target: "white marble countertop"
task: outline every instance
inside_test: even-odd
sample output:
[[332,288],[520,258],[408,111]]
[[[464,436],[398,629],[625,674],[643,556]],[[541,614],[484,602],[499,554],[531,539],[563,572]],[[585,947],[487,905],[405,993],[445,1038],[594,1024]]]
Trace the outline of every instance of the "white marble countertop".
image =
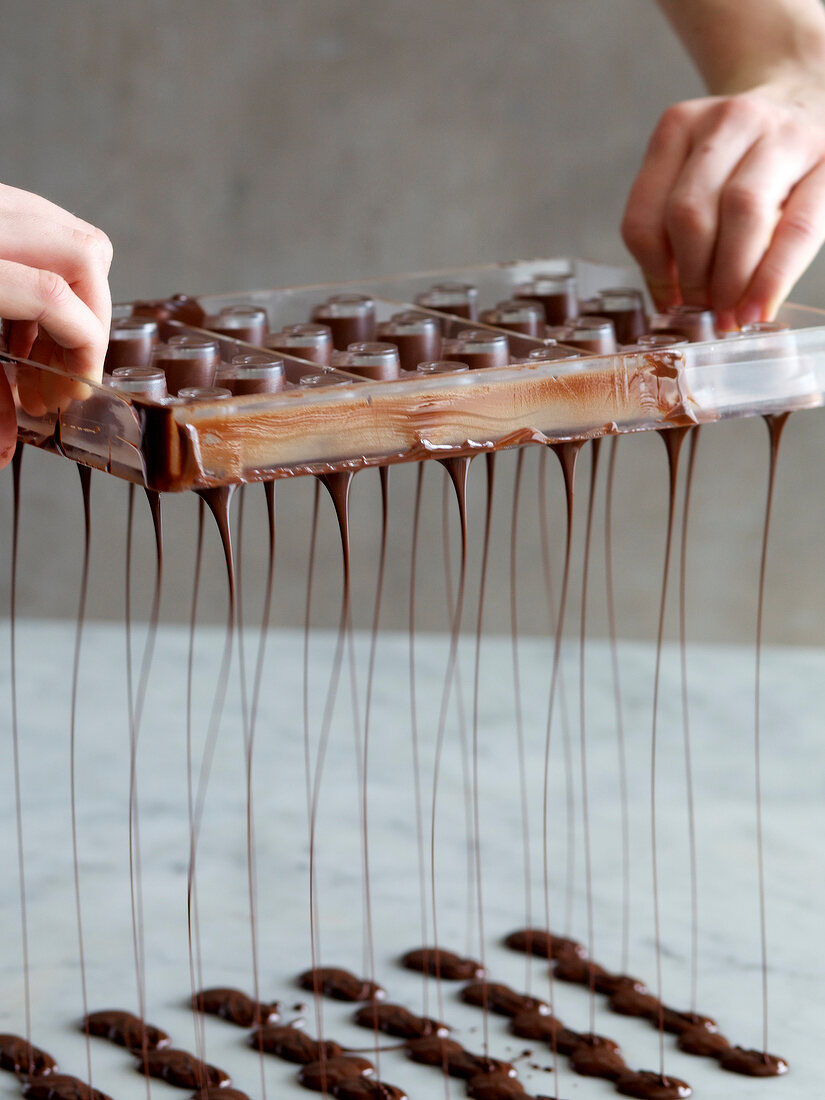
[[[772,1048],[792,1063],[788,1078],[760,1081],[724,1074],[714,1063],[682,1055],[667,1038],[666,1069],[691,1081],[697,1098],[820,1097],[823,1091],[819,1064],[825,1020],[824,871],[825,757],[822,716],[825,652],[768,649],[764,664],[764,774]],[[695,647],[689,653],[696,794],[700,917],[698,1003],[736,1043],[754,1047],[761,1041],[761,988],[753,785],[753,652],[746,649]],[[23,623],[19,626],[19,704],[34,1042],[53,1052],[66,1072],[85,1073],[71,844],[69,790],[69,699],[73,624]],[[91,625],[84,641],[78,713],[77,768],[78,833],[89,1008],[137,1008],[128,871],[128,740],[122,627]],[[171,1032],[176,1045],[194,1050],[186,924],[187,815],[185,740],[186,631],[164,627],[159,636],[139,749],[140,806],[145,908],[147,1019]],[[301,712],[301,639],[297,634],[271,634],[256,743],[255,786],[262,996],[293,1004],[302,1000],[293,977],[309,965],[307,826]],[[407,638],[382,637],[376,682],[368,789],[376,972],[391,997],[420,1012],[422,981],[397,965],[397,955],[421,942],[411,762]],[[526,988],[525,960],[500,946],[501,936],[524,923],[522,849],[509,640],[490,638],[483,647],[480,747],[480,803],[486,957],[492,979]],[[243,743],[237,677],[234,673],[206,802],[198,865],[204,982],[252,988],[247,898]],[[322,962],[363,972],[360,822],[349,677],[345,668],[323,780],[318,828],[318,887]],[[690,984],[688,861],[677,653],[667,650],[660,729],[659,806],[665,1001],[686,1008]],[[617,969],[621,935],[621,856],[614,716],[607,649],[597,643],[588,650],[588,719],[596,958]],[[632,854],[631,972],[654,983],[648,782],[653,651],[646,645],[621,646],[630,778]],[[479,952],[476,924],[469,920],[464,800],[455,711],[451,709],[439,791],[437,839],[439,939],[444,946]],[[0,1031],[23,1032],[24,1014],[11,743],[7,724],[0,751],[0,904],[2,915]],[[531,815],[534,922],[542,924],[540,821],[542,759],[550,659],[548,642],[521,642]],[[423,788],[429,808],[437,706],[444,665],[445,639],[422,638],[417,642]],[[560,727],[554,729],[550,815],[551,904],[563,932],[565,905],[564,770]],[[211,1018],[206,1027],[208,1059],[230,1071],[236,1086],[260,1097],[260,1068],[241,1031]],[[124,1050],[93,1040],[93,1083],[118,1100],[147,1095]],[[656,1067],[658,1040],[652,1027],[608,1013],[599,1000],[596,1029],[620,1040],[630,1066]],[[220,630],[198,634],[196,742],[202,744],[223,639]],[[381,1077],[405,1087],[412,1098],[444,1095],[440,1076],[394,1052],[381,1056]],[[471,1049],[482,1048],[481,1015],[445,986],[444,1015]],[[312,730],[316,739],[334,639],[321,634],[312,641]],[[372,1036],[348,1023],[352,1006],[324,1002],[325,1032],[346,1043],[368,1047]],[[587,1030],[588,993],[556,983],[556,1012],[573,1028]],[[551,1095],[554,1087],[546,1051],[517,1062],[529,1092]],[[266,1058],[267,1096],[308,1095],[294,1086],[295,1066]],[[562,1062],[560,1097],[615,1096],[608,1083],[574,1077]],[[511,1037],[501,1016],[490,1018],[491,1054],[513,1057],[537,1045]],[[586,937],[580,823],[578,819],[572,935]],[[470,712],[472,638],[462,648],[463,703]],[[533,993],[548,995],[546,969],[534,962],[530,978]],[[357,668],[362,716],[366,642],[358,638]],[[568,704],[576,698],[575,653],[567,658]],[[153,1081],[151,1094],[161,1100],[185,1094]],[[2,1074],[0,1093],[19,1096],[13,1077]],[[460,1082],[451,1082],[451,1096],[465,1095]],[[8,699],[7,663],[0,686]]]

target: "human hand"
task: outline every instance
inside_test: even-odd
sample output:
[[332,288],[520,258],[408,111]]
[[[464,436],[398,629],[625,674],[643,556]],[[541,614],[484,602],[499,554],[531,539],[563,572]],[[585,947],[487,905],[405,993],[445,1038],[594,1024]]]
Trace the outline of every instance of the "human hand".
[[640,172],[631,189],[622,225],[623,240],[642,269],[657,308],[662,309],[680,303],[714,308],[720,329],[733,329],[751,321],[770,320],[825,241],[825,73],[786,74],[736,95],[706,97],[673,105],[665,112],[651,137]]
[[[101,379],[111,317],[111,299],[108,284],[108,273],[112,258],[112,246],[103,232],[39,196],[0,183],[0,315],[5,321],[9,352],[97,381]],[[5,465],[13,455],[16,439],[16,420],[13,400],[5,372],[0,369],[0,465]],[[34,392],[28,398],[34,403],[38,402]]]

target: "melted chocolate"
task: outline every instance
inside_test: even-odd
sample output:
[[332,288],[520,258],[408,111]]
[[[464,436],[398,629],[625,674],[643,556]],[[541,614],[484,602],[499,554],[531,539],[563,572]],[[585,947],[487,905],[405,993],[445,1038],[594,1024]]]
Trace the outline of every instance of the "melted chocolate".
[[514,1017],[526,1012],[549,1013],[549,1007],[544,1001],[519,992],[502,983],[491,983],[481,980],[465,986],[461,991],[461,999],[469,1004],[486,1008],[500,1015]]
[[517,1078],[503,1074],[495,1073],[480,1075],[469,1080],[466,1087],[467,1095],[476,1100],[509,1100],[509,1098],[518,1098],[525,1097],[526,1093],[523,1085]]
[[726,1071],[752,1077],[770,1077],[782,1075],[788,1072],[788,1063],[780,1057],[755,1050],[749,1050],[737,1046],[731,1048],[719,1057],[719,1065]]
[[82,1027],[88,1034],[106,1039],[133,1051],[139,1052],[144,1049],[161,1049],[169,1046],[171,1042],[170,1036],[161,1029],[145,1023],[138,1017],[126,1011],[116,1010],[104,1010],[87,1014]]
[[270,1025],[258,1029],[250,1036],[249,1043],[254,1049],[259,1049],[291,1062],[306,1064],[317,1061],[323,1056],[328,1060],[342,1054],[340,1045],[328,1039],[322,1043],[312,1038],[300,1028],[286,1025]]
[[697,1025],[682,1032],[677,1041],[678,1048],[686,1053],[698,1056],[719,1057],[730,1049],[731,1045],[728,1039],[717,1030],[701,1025]]
[[24,1075],[45,1076],[57,1068],[57,1062],[50,1054],[31,1044],[24,1038],[9,1034],[0,1034],[0,1069]]
[[559,959],[568,955],[584,956],[586,952],[584,946],[576,941],[567,937],[553,935],[542,929],[527,928],[514,931],[505,938],[504,943],[510,949],[539,957],[551,959]]
[[212,1087],[230,1083],[230,1077],[226,1072],[200,1060],[186,1051],[174,1048],[148,1051],[136,1066],[137,1070],[145,1075],[158,1078],[175,1087],[194,1089],[205,1086]]
[[511,1033],[520,1037],[551,1042],[554,1035],[565,1026],[553,1015],[545,1014],[535,1008],[516,1014],[511,1020],[509,1027]]
[[132,307],[133,315],[151,317],[157,321],[174,320],[197,327],[201,327],[206,316],[204,311],[197,300],[186,295],[180,294],[165,300],[142,301],[134,303]]
[[621,985],[611,996],[609,1002],[609,1009],[618,1014],[634,1017],[640,1017],[654,1020],[658,1024],[661,1006],[658,998],[648,992],[642,983],[638,983],[641,988],[634,984]]
[[354,1055],[339,1055],[331,1058],[319,1060],[303,1065],[298,1076],[299,1083],[305,1088],[315,1091],[334,1091],[337,1085],[346,1078],[373,1074],[374,1065],[366,1058]]
[[627,1068],[616,1043],[599,1035],[582,1035],[570,1054],[570,1068],[579,1075],[603,1078],[612,1081],[616,1081]]
[[339,1100],[407,1100],[407,1095],[401,1088],[373,1078],[364,1076],[353,1076],[344,1078],[335,1082],[331,1089],[332,1095]]
[[277,1021],[279,1017],[279,1007],[277,1003],[270,1004],[257,1002],[241,991],[230,988],[212,988],[196,993],[192,999],[193,1007],[199,1012],[216,1015],[229,1022],[241,1027],[248,1028]]
[[645,1100],[680,1100],[691,1096],[693,1090],[686,1082],[671,1076],[667,1076],[651,1071],[629,1071],[616,1081],[616,1089],[620,1094]]
[[317,991],[336,1000],[352,1002],[367,1001],[384,998],[386,992],[375,983],[357,977],[350,972],[340,968],[316,967],[301,974],[297,980],[301,988],[312,991]]
[[111,1100],[107,1095],[91,1087],[80,1079],[70,1075],[50,1073],[46,1076],[32,1077],[23,1084],[23,1090],[28,1100]]
[[429,1065],[440,1066],[451,1076],[467,1080],[481,1074],[494,1073],[515,1076],[515,1068],[509,1063],[468,1052],[460,1043],[451,1039],[432,1037],[409,1042],[408,1053],[412,1060]]
[[401,1005],[371,1002],[356,1011],[353,1018],[358,1025],[403,1039],[416,1039],[434,1035],[439,1036],[446,1036],[450,1030],[447,1025],[428,1017],[415,1015]]
[[[702,1026],[716,1029],[716,1023],[712,1018],[693,1012],[681,1012],[665,1006],[662,1010],[662,1027],[666,1032],[679,1035],[691,1028],[698,1026]],[[659,1026],[658,1020],[654,1021]]]
[[484,977],[484,969],[480,962],[469,958],[465,958],[446,950],[439,948],[424,947],[407,952],[401,959],[402,965],[408,969],[429,974],[448,981],[464,981]]
[[221,1087],[217,1086],[204,1088],[194,1093],[191,1100],[250,1100],[249,1096],[241,1090],[231,1087]]
[[583,958],[579,955],[570,953],[563,956],[555,963],[554,978],[564,982],[588,986],[592,985],[598,992],[611,992],[616,978],[596,962]]

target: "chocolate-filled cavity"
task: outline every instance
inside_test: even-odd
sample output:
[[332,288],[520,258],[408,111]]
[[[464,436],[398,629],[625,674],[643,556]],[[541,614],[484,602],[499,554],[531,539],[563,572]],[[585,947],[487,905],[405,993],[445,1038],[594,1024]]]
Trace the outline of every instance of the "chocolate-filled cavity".
[[507,935],[504,941],[505,946],[513,950],[545,959],[560,959],[568,955],[584,958],[586,950],[582,944],[568,937],[554,935],[542,929],[534,928],[517,929]]
[[386,995],[384,990],[374,982],[359,978],[351,972],[340,968],[320,967],[303,972],[298,978],[298,985],[303,989],[323,994],[337,1000],[352,1002],[368,1001],[374,999],[383,999]]
[[783,1075],[788,1072],[788,1063],[781,1057],[759,1051],[736,1046],[731,1048],[719,1057],[719,1065],[726,1071],[746,1076],[759,1077],[771,1077]]
[[461,991],[461,999],[469,1004],[486,1008],[490,1011],[505,1016],[514,1017],[526,1012],[533,1012],[549,1014],[550,1010],[546,1002],[515,990],[501,983],[491,983],[481,980],[465,986]]
[[180,400],[191,401],[193,402],[223,400],[230,398],[232,394],[231,390],[224,386],[219,386],[192,387],[185,387],[179,390],[177,396]]
[[335,1082],[331,1089],[332,1095],[338,1100],[407,1100],[407,1095],[400,1087],[366,1076],[349,1076]]
[[104,362],[104,370],[111,373],[119,367],[147,366],[151,358],[152,350],[158,339],[158,326],[156,321],[149,317],[132,316],[127,318],[119,318],[112,322],[108,346]]
[[681,333],[673,332],[666,330],[660,330],[653,333],[646,333],[639,337],[635,344],[636,347],[648,350],[653,350],[661,348],[668,348],[685,345],[690,342]]
[[420,363],[438,360],[441,350],[442,337],[439,319],[425,314],[411,311],[394,314],[391,320],[378,326],[377,337],[380,341],[394,344],[398,350],[401,369],[408,371],[414,371]]
[[469,365],[458,361],[442,360],[427,362],[421,362],[416,367],[416,373],[427,376],[456,373],[465,373],[469,371]]
[[449,981],[467,981],[484,976],[484,969],[480,962],[470,958],[466,958],[441,948],[424,947],[409,951],[401,957],[400,962],[405,968],[424,973]]
[[159,322],[173,320],[201,328],[206,315],[200,304],[196,299],[184,294],[179,294],[163,300],[141,301],[133,303],[132,312],[134,316],[148,316]]
[[70,1075],[53,1073],[46,1076],[33,1077],[24,1082],[22,1087],[25,1096],[30,1100],[112,1100],[105,1094],[78,1078]]
[[545,308],[539,301],[521,300],[515,299],[500,302],[492,309],[482,311],[478,320],[486,324],[537,338],[543,336],[545,327]]
[[350,344],[346,352],[333,352],[332,363],[333,367],[375,381],[388,381],[398,378],[401,369],[398,349],[395,344],[387,342],[369,341]]
[[240,1027],[248,1028],[276,1021],[279,1017],[279,1007],[277,1003],[258,1003],[242,991],[231,988],[211,988],[196,993],[192,999],[192,1004],[196,1011],[217,1016]]
[[617,1044],[613,1041],[597,1035],[583,1035],[570,1054],[570,1068],[576,1073],[583,1076],[597,1077],[613,1081],[617,1080],[627,1068]]
[[229,1075],[221,1069],[206,1063],[184,1050],[174,1048],[146,1051],[135,1065],[138,1072],[157,1078],[177,1087],[194,1089],[206,1086],[220,1086],[230,1081]]
[[716,1030],[700,1025],[688,1029],[680,1034],[677,1040],[677,1046],[684,1052],[692,1055],[717,1058],[730,1049],[731,1043],[723,1034]]
[[615,353],[617,349],[616,335],[612,321],[604,317],[589,315],[582,315],[568,325],[562,335],[563,342],[571,345],[591,354],[603,355]]
[[332,1040],[317,1041],[300,1028],[287,1025],[268,1025],[254,1031],[249,1039],[249,1044],[252,1048],[273,1054],[285,1060],[296,1063],[307,1064],[324,1058],[329,1059],[341,1055],[341,1046]]
[[28,1042],[25,1038],[10,1034],[0,1034],[0,1069],[23,1075],[44,1076],[50,1073],[57,1068],[57,1062],[50,1054]]
[[223,308],[218,315],[207,317],[201,326],[225,336],[262,346],[268,333],[268,317],[265,309],[251,305],[240,304]]
[[582,359],[584,355],[580,350],[557,345],[554,341],[545,343],[542,347],[532,349],[527,356],[516,361],[522,363],[547,362],[563,362]]
[[385,1033],[392,1036],[404,1039],[416,1039],[431,1036],[446,1036],[449,1032],[447,1025],[428,1017],[417,1016],[401,1005],[385,1003],[370,1002],[355,1012],[353,1019],[360,1026]]
[[156,345],[152,353],[151,366],[163,370],[166,376],[167,388],[170,394],[175,395],[183,388],[207,387],[212,385],[220,359],[220,353],[218,341],[209,337],[192,334],[171,336],[167,342]]
[[299,385],[309,388],[319,388],[323,387],[350,384],[351,380],[340,374],[330,371],[311,371],[299,377]]
[[639,1098],[639,1100],[682,1100],[692,1095],[692,1088],[683,1080],[651,1071],[628,1071],[615,1082],[616,1091],[622,1095]]
[[661,327],[669,331],[679,333],[690,342],[710,341],[717,338],[716,321],[713,311],[702,307],[682,305],[675,307],[662,316],[659,323],[654,324],[655,329]]
[[460,333],[456,339],[445,342],[442,354],[443,359],[466,363],[472,370],[507,366],[509,363],[509,344],[505,335],[479,330],[468,330]]
[[120,392],[139,395],[154,400],[164,400],[168,395],[166,377],[162,369],[155,367],[135,366],[137,367],[120,367],[115,369],[111,376],[111,386]]
[[333,1092],[338,1083],[349,1077],[374,1074],[374,1066],[367,1058],[354,1055],[339,1055],[331,1058],[320,1060],[303,1065],[298,1076],[299,1083],[304,1087],[313,1091],[322,1091]]
[[646,314],[643,295],[638,289],[630,287],[618,287],[601,290],[597,296],[596,313],[611,320],[614,326],[616,340],[621,344],[630,344],[635,342],[647,331],[648,319]]
[[347,293],[332,296],[314,309],[311,318],[312,322],[327,325],[331,331],[334,348],[340,351],[346,350],[350,344],[370,342],[375,339],[375,304],[371,297],[364,295]]
[[519,286],[513,298],[535,300],[543,306],[547,324],[552,325],[564,325],[579,314],[576,277],[571,274],[556,275],[540,273],[534,276],[532,280]]
[[478,289],[474,285],[460,282],[443,282],[432,286],[429,290],[418,295],[415,300],[416,304],[425,308],[465,318],[472,321],[478,320]]
[[264,353],[236,354],[228,366],[219,368],[216,377],[216,383],[227,389],[235,396],[263,393],[272,393],[279,392],[285,388],[286,382],[285,369],[283,360]]
[[280,332],[270,333],[264,341],[266,347],[326,366],[330,365],[333,348],[332,332],[328,325],[322,324],[305,323],[285,326]]
[[103,1010],[97,1012],[89,1013],[81,1024],[81,1029],[93,1036],[103,1038],[138,1053],[144,1049],[163,1049],[171,1044],[171,1037],[160,1028],[147,1024],[137,1016],[129,1012],[118,1010]]

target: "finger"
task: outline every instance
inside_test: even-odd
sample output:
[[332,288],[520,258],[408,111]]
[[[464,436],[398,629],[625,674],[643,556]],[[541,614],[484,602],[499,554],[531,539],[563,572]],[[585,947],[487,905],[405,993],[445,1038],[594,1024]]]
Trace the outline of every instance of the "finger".
[[719,224],[719,205],[723,188],[758,136],[756,112],[739,101],[728,100],[711,108],[696,131],[691,151],[668,199],[666,217],[667,230],[677,269],[681,296],[686,305],[709,306],[709,280]]
[[683,103],[672,107],[663,115],[650,140],[641,168],[631,189],[622,222],[622,235],[626,245],[641,268],[657,309],[665,309],[679,301],[676,271],[665,219],[667,199],[689,153],[691,144],[690,130],[696,115],[695,104]]
[[76,400],[83,400],[91,396],[92,392],[90,387],[65,373],[67,369],[65,349],[58,346],[49,335],[40,335],[34,345],[31,355],[32,360],[45,364],[53,370],[40,372],[38,379],[39,393],[48,411],[55,412]]
[[16,213],[0,208],[0,255],[5,259],[60,275],[99,318],[105,328],[111,321],[111,299],[108,283],[108,274],[112,258],[111,247],[103,244],[100,236],[36,214]]
[[7,185],[0,184],[0,209],[7,210],[14,215],[32,214],[76,230],[108,242],[105,234],[98,228],[39,195]]
[[65,351],[66,368],[75,373],[100,381],[108,334],[101,322],[84,302],[74,293],[65,279],[53,272],[34,269],[12,261],[0,260],[0,314],[13,321],[35,321],[43,327]]
[[0,366],[0,468],[5,467],[11,460],[14,454],[17,440],[17,423],[15,406],[10,385],[4,369]]
[[753,146],[722,189],[719,206],[720,218],[715,251],[709,279],[710,301],[720,320],[727,318],[730,323],[722,327],[734,327],[735,308],[742,298],[752,277],[769,246],[784,204],[794,186],[810,168],[810,156],[802,147],[783,141],[781,145],[775,140],[763,139]]
[[10,324],[9,328],[8,349],[11,355],[21,358],[28,358],[38,334],[37,322],[18,320]]
[[768,247],[737,310],[737,316],[741,324],[763,319],[771,319],[798,279],[814,258],[825,240],[825,163],[821,163],[796,185],[787,200]]

